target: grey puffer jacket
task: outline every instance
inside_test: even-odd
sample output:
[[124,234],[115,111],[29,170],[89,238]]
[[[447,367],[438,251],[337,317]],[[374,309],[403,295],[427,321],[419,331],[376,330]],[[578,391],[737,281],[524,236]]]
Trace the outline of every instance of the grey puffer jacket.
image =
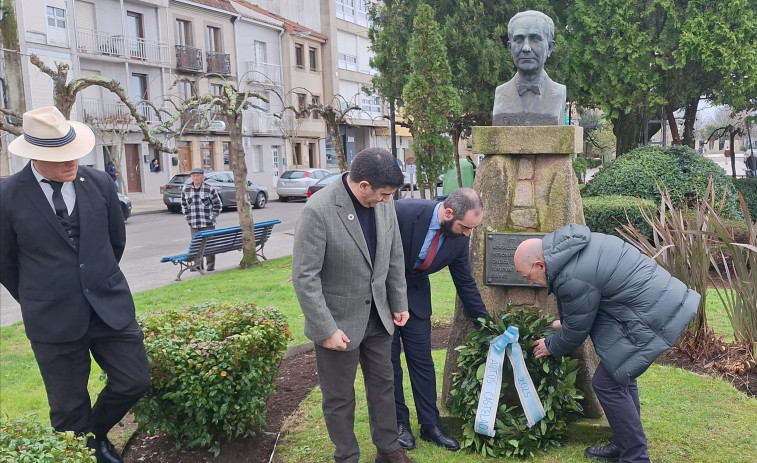
[[592,232],[586,226],[572,224],[544,236],[543,247],[547,273],[547,293],[554,293],[558,301],[562,328],[545,339],[546,347],[553,356],[566,356],[576,348],[590,335],[597,353],[606,369],[621,386],[628,386],[630,379],[643,373],[659,355],[672,346],[696,314],[701,297],[632,246],[616,237]]

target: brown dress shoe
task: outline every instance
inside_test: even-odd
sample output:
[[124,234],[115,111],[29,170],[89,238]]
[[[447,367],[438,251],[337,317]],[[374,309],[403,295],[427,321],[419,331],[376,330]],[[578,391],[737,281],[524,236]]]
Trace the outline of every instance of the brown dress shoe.
[[404,449],[400,448],[388,454],[378,453],[375,459],[375,463],[414,463],[406,454]]

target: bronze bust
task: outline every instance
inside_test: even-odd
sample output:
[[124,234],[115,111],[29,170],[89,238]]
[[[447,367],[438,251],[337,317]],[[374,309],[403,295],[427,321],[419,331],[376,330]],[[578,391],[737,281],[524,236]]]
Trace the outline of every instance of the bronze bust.
[[544,70],[544,64],[554,48],[554,24],[551,18],[541,12],[530,10],[517,13],[508,22],[508,43],[517,71],[515,76],[509,81],[496,88],[492,121],[494,126],[516,126],[563,125],[566,99],[566,86],[552,81]]

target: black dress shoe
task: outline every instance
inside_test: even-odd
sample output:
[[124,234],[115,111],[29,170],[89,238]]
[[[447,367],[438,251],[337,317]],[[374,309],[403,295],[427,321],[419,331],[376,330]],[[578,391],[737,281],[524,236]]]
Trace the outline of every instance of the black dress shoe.
[[603,447],[594,446],[586,448],[585,453],[585,457],[594,459],[602,461],[618,462],[620,458],[620,450],[612,443]]
[[449,435],[438,425],[421,425],[420,437],[424,440],[432,442],[451,451],[455,451],[461,449],[458,441]]
[[123,463],[123,460],[116,449],[108,439],[99,440],[92,438],[88,438],[88,447],[89,447],[95,450],[95,455],[98,463]]
[[410,425],[407,423],[398,423],[398,441],[401,447],[407,450],[415,448],[415,439],[411,431]]

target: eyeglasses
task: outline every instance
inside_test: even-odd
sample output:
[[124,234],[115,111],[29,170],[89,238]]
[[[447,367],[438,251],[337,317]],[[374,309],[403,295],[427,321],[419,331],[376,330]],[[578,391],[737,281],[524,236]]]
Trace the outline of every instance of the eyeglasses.
[[471,231],[475,229],[477,227],[470,227],[465,225],[461,222],[459,222],[460,225],[463,230],[467,230]]

